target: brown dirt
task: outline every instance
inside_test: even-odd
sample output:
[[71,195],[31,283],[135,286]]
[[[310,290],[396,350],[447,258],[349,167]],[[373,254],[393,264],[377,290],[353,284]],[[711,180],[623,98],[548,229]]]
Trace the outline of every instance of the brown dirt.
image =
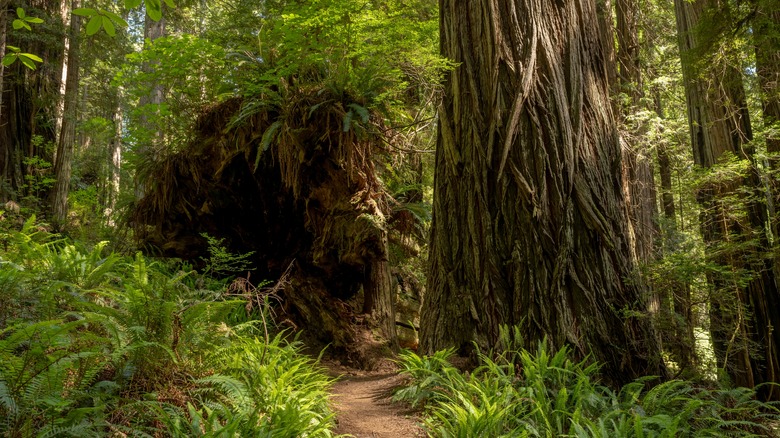
[[426,433],[418,426],[419,418],[405,404],[391,402],[392,391],[403,383],[403,377],[398,374],[396,368],[387,362],[374,371],[366,371],[345,367],[335,363],[325,363],[327,367],[333,375],[339,377],[332,390],[333,396],[333,407],[336,412],[337,426],[334,432],[338,434],[345,434],[358,438],[410,438],[425,437]]

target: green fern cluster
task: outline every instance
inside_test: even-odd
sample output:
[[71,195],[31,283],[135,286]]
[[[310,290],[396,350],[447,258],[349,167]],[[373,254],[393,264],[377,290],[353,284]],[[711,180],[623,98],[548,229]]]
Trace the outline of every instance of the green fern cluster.
[[[300,343],[287,341],[284,335],[269,337],[268,321],[237,323],[248,318],[235,316],[245,310],[247,301],[228,292],[223,282],[198,280],[196,272],[152,261],[139,254],[129,257],[107,252],[105,242],[89,248],[40,230],[32,217],[19,232],[6,232],[2,239],[8,246],[0,252],[0,436],[104,436],[108,435],[161,436],[330,436],[333,418],[326,402],[330,379],[300,352]],[[204,284],[219,285],[222,289],[210,290],[197,287]]]
[[652,377],[628,384],[617,393],[597,383],[598,366],[588,361],[577,362],[570,359],[570,351],[566,347],[551,353],[545,342],[541,342],[534,353],[517,347],[503,350],[498,354],[479,354],[480,366],[471,373],[461,373],[447,362],[453,351],[440,352],[431,357],[421,357],[411,352],[402,353],[400,363],[403,372],[411,378],[411,384],[395,393],[396,399],[427,404],[425,425],[434,437],[665,437],[774,436],[770,426],[780,418],[780,412],[775,405],[756,401],[754,391],[746,388],[728,389],[704,389],[686,381],[675,380],[651,386]]

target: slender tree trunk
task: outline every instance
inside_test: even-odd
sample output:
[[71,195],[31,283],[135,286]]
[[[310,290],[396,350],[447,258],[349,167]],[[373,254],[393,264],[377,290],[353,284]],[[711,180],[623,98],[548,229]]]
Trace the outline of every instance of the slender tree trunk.
[[[2,60],[6,54],[7,36],[8,12],[9,0],[0,0],[0,60]],[[4,120],[2,116],[3,112],[4,83],[5,67],[1,62],[0,64],[0,121]]]
[[445,80],[446,94],[440,113],[428,286],[421,317],[421,348],[428,353],[451,345],[467,351],[473,341],[484,348],[497,343],[500,325],[520,325],[529,346],[546,337],[553,346],[571,345],[578,356],[591,355],[602,364],[605,379],[617,385],[642,375],[666,374],[644,301],[635,283],[627,280],[634,268],[630,255],[620,173],[621,154],[610,104],[605,49],[610,37],[602,34],[595,1],[508,0],[504,2],[441,0],[441,53],[460,65]]
[[[59,90],[60,92],[56,102],[55,115],[55,133],[56,137],[55,141],[59,143],[59,137],[61,132],[64,108],[64,97],[66,93],[66,88],[68,73],[68,60],[70,44],[70,38],[66,35],[64,42],[64,47],[62,60],[59,66],[60,75]],[[68,29],[70,25],[71,9],[71,2],[68,0],[62,0],[60,11],[62,23]]]
[[[728,16],[715,11],[716,4],[710,0],[685,1],[675,0],[675,5],[694,159],[697,165],[707,168],[714,166],[724,153],[730,152],[739,158],[752,162],[746,178],[721,179],[698,189],[697,199],[702,207],[701,228],[710,259],[727,269],[737,272],[743,269],[752,274],[744,285],[733,278],[710,275],[709,280],[715,290],[710,303],[711,333],[718,367],[726,371],[734,385],[752,387],[760,383],[777,381],[779,370],[775,359],[778,345],[774,329],[780,321],[776,321],[778,292],[771,261],[754,250],[739,248],[750,242],[758,248],[769,246],[764,225],[768,219],[765,204],[760,200],[763,194],[751,144],[752,132],[740,70],[730,65],[708,64],[706,68],[698,66],[695,55],[700,49],[698,27],[706,13],[713,17]],[[748,221],[740,221],[733,204],[722,197],[746,189],[752,193],[742,209]]]
[[[695,367],[697,360],[690,284],[676,278],[662,280],[663,284],[658,288],[666,292],[662,294],[661,305],[666,311],[661,314],[662,319],[661,323],[668,335],[665,342],[681,371]],[[667,222],[668,233],[674,233],[678,231],[675,205],[672,189],[672,171],[667,142],[662,139],[662,133],[658,133],[659,140],[656,151],[661,182],[661,197],[663,214]],[[655,92],[654,97],[654,109],[657,116],[661,119],[665,119],[660,93]],[[676,241],[676,239],[665,239],[660,249],[666,254],[677,250],[676,243],[668,243],[669,240]],[[668,314],[670,309],[674,313]]]
[[122,140],[123,120],[123,113],[121,104],[123,93],[121,86],[117,91],[116,100],[116,105],[113,116],[115,130],[114,135],[110,143],[109,172],[108,208],[105,212],[106,220],[107,225],[112,226],[115,224],[114,217],[116,210],[117,201],[120,193],[121,173]]
[[[79,63],[80,59],[79,46],[80,16],[72,15],[70,24],[69,49],[67,68],[67,73],[63,110],[63,120],[56,153],[54,170],[56,179],[52,195],[52,209],[54,222],[61,226],[67,220],[68,205],[67,201],[71,175],[72,157],[76,139],[76,132],[75,128],[77,119],[79,80]],[[80,0],[73,0],[73,9],[80,7]]]
[[623,150],[623,160],[630,218],[635,238],[635,250],[638,260],[642,263],[648,263],[654,258],[657,229],[655,222],[656,210],[656,196],[654,174],[652,163],[647,153],[641,149],[641,141],[648,129],[644,124],[630,121],[626,116],[642,109],[643,88],[642,83],[640,57],[640,44],[638,36],[638,21],[637,16],[639,9],[635,0],[616,0],[617,38],[618,48],[617,52],[619,91],[629,97],[628,103],[621,108],[621,124],[624,128],[623,136],[625,143]]
[[[160,128],[161,125],[157,117],[160,111],[154,111],[153,117],[149,118],[150,110],[146,109],[140,121],[146,132],[145,144],[140,144],[140,153],[146,156],[147,163],[153,163],[157,161],[160,155],[163,144],[163,138],[164,134]],[[154,21],[148,15],[145,17],[144,30],[145,45],[165,35],[165,15],[158,21]],[[160,104],[163,103],[164,93],[163,87],[158,84],[150,84],[150,94],[141,97],[138,105],[142,108],[156,105],[158,109]],[[142,198],[146,190],[144,182],[136,178],[135,183],[135,195],[137,199]],[[149,63],[144,63],[142,69],[146,72],[151,72],[155,67]]]
[[[152,43],[159,38],[165,36],[166,32],[166,22],[164,17],[157,21],[152,20],[148,15],[145,19],[144,35],[145,39]],[[162,147],[163,133],[160,129],[160,125],[157,120],[150,120],[146,119],[145,122],[150,132],[150,145],[148,145],[153,151],[155,155],[159,152],[159,148]],[[164,90],[161,84],[152,84],[150,94],[141,98],[140,106],[149,105],[159,105],[163,103],[164,99]],[[143,69],[149,72],[155,68],[154,65],[144,64]]]

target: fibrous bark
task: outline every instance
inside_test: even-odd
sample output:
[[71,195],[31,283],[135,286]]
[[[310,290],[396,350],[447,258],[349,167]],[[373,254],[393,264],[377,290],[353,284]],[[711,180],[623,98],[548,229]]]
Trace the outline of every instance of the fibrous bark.
[[[242,99],[233,99],[209,109],[199,118],[195,141],[183,151],[165,157],[145,169],[148,183],[145,195],[137,203],[133,219],[137,234],[145,244],[155,246],[165,254],[197,260],[205,251],[202,233],[226,239],[232,252],[255,251],[253,278],[276,280],[291,265],[289,282],[280,298],[288,319],[305,328],[307,334],[344,351],[361,366],[371,366],[370,360],[360,350],[364,334],[376,329],[390,348],[395,348],[395,293],[391,283],[388,262],[387,216],[389,199],[374,169],[376,133],[356,133],[355,129],[343,130],[347,106],[364,104],[313,86],[290,86],[282,92],[286,102],[279,108],[268,105],[233,128],[228,126],[231,119],[242,111]],[[362,290],[363,303],[355,304]]]
[[459,64],[445,79],[445,98],[441,109],[435,180],[429,280],[421,317],[421,346],[425,353],[451,346],[467,350],[473,340],[485,348],[496,344],[501,324],[521,325],[528,344],[546,337],[555,346],[569,344],[581,357],[590,354],[603,365],[603,374],[615,384],[640,376],[665,374],[658,347],[638,286],[628,280],[634,268],[627,237],[625,203],[621,189],[621,154],[610,101],[604,50],[608,36],[601,34],[595,2],[587,0],[556,2],[539,0],[477,1],[442,0],[441,5],[441,53]]

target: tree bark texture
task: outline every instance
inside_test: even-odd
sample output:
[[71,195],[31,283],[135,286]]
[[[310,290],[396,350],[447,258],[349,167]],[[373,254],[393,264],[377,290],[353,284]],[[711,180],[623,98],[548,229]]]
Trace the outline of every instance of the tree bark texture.
[[[73,154],[76,140],[76,130],[78,103],[80,51],[79,33],[81,21],[80,16],[74,15],[71,17],[65,94],[63,98],[63,113],[61,131],[58,142],[54,168],[55,176],[55,181],[52,194],[52,212],[55,223],[62,225],[67,218],[68,208],[68,193],[69,193]],[[80,7],[80,0],[73,0],[73,9]]]
[[642,106],[643,91],[640,58],[640,44],[638,36],[638,17],[639,9],[635,0],[616,0],[617,49],[619,92],[630,97],[621,110],[624,146],[623,151],[623,162],[626,194],[630,221],[635,239],[634,246],[636,257],[642,263],[648,263],[654,258],[657,233],[655,218],[657,213],[654,174],[652,163],[648,153],[642,150],[641,140],[647,129],[644,125],[629,120],[625,116],[634,112]]
[[446,94],[440,112],[428,285],[421,316],[421,348],[426,353],[452,346],[467,350],[473,340],[483,347],[495,345],[501,325],[521,325],[529,346],[546,337],[554,346],[570,345],[579,356],[590,354],[603,365],[604,376],[613,383],[623,383],[641,375],[665,374],[658,346],[638,287],[627,279],[634,271],[627,236],[625,204],[621,189],[621,154],[610,100],[604,49],[609,36],[601,34],[595,1],[583,0],[556,2],[542,0],[480,1],[441,0],[441,53],[459,64],[445,79]]
[[[754,162],[754,153],[750,144],[752,132],[740,70],[731,65],[710,64],[705,69],[697,65],[696,53],[701,44],[698,27],[706,13],[711,18],[728,14],[716,14],[715,3],[710,0],[698,0],[691,3],[684,0],[676,0],[675,5],[694,160],[697,165],[710,169],[727,151],[752,164],[746,178],[728,178],[699,187],[697,198],[702,207],[701,228],[710,258],[713,262],[733,270],[745,269],[751,276],[745,285],[713,275],[708,279],[715,290],[710,303],[711,333],[718,367],[726,371],[734,385],[751,387],[766,382],[778,382],[780,367],[776,362],[780,335],[774,328],[780,326],[780,310],[776,307],[780,299],[771,261],[757,253],[768,246],[765,224],[768,218],[761,181]],[[744,188],[752,194],[738,213],[724,196],[732,195]],[[778,390],[765,386],[759,392],[763,398],[778,398]],[[751,243],[759,250],[741,248],[723,251],[723,245]],[[747,220],[740,220],[742,214]]]
[[[757,74],[762,95],[762,106],[765,125],[770,127],[780,122],[780,3],[776,0],[755,0],[756,15],[753,27],[754,31]],[[776,132],[769,135],[767,142],[768,153],[780,153],[780,133]],[[775,130],[780,130],[780,126],[774,126]]]
[[[765,127],[769,128],[766,144],[770,157],[770,166],[776,173],[780,167],[780,94],[780,3],[776,0],[756,0],[756,15],[753,26],[756,41],[755,48],[757,74],[761,91],[762,109]],[[761,316],[762,320],[756,323],[770,326],[763,329],[766,360],[765,381],[779,382],[780,376],[780,367],[777,363],[780,358],[780,353],[777,349],[780,345],[780,334],[778,330],[780,322],[780,310],[777,306],[779,296],[777,282],[780,277],[780,259],[778,255],[780,231],[780,219],[777,214],[778,205],[780,205],[780,180],[776,177],[770,179],[768,198],[770,224],[774,238],[774,272],[775,288],[770,290],[760,307],[764,308]],[[780,400],[780,389],[773,387],[766,387],[764,396],[769,399]]]
[[[396,329],[395,292],[392,283],[389,261],[386,257],[371,261],[366,267],[366,277],[364,281],[364,305],[363,312],[371,317],[377,324],[383,335],[393,350],[398,350],[398,338]],[[387,239],[385,235],[384,242],[385,248],[387,248]]]

